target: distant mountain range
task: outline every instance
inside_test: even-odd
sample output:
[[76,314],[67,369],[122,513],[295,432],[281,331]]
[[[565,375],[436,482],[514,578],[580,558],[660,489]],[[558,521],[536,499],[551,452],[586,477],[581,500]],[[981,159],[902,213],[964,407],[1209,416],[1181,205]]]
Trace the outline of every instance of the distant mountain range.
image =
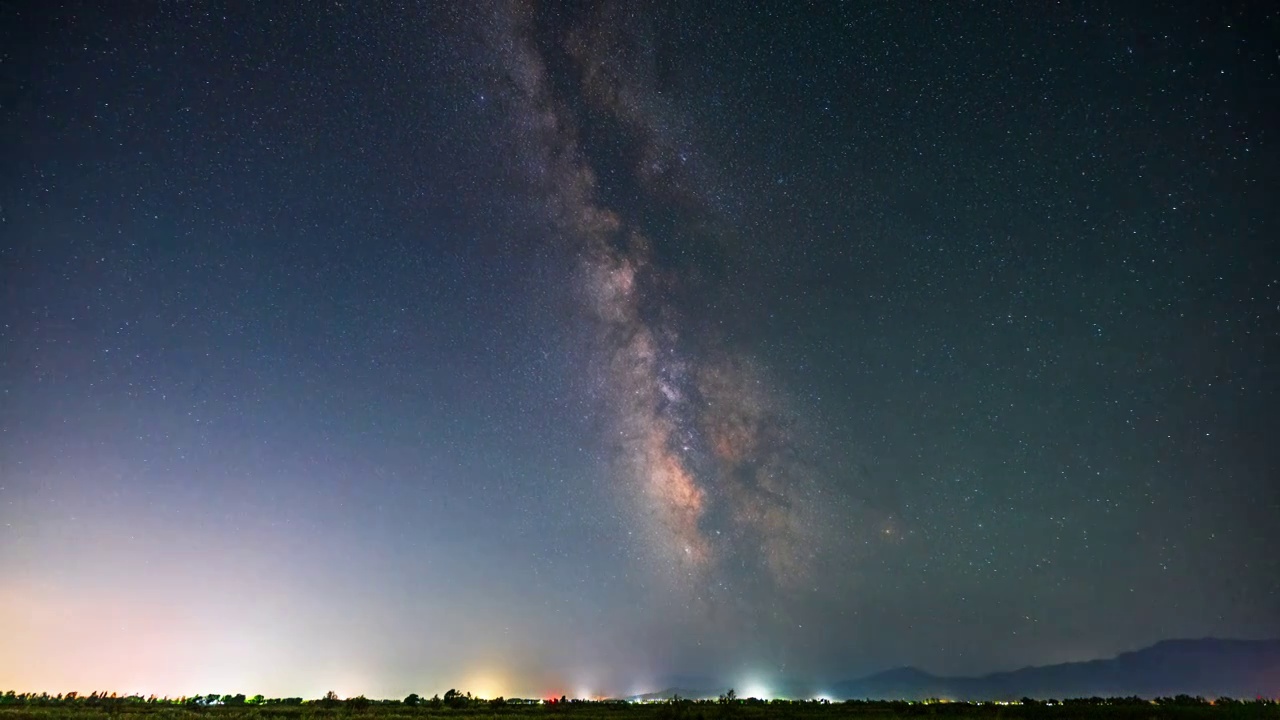
[[[1106,659],[1025,668],[973,677],[940,677],[915,668],[898,668],[859,679],[834,684],[827,691],[831,699],[893,699],[1014,700],[1024,697],[1043,699],[1058,698],[1133,696],[1149,698],[1182,694],[1211,698],[1224,696],[1237,698],[1280,697],[1280,640],[1248,641],[1244,640],[1194,639],[1164,641],[1147,648]],[[712,682],[694,684],[691,678],[680,678],[679,685],[659,692],[636,696],[632,699],[665,699],[675,694],[691,698],[716,697],[728,688],[715,690]],[[776,691],[781,697],[811,698],[818,693],[792,682]]]

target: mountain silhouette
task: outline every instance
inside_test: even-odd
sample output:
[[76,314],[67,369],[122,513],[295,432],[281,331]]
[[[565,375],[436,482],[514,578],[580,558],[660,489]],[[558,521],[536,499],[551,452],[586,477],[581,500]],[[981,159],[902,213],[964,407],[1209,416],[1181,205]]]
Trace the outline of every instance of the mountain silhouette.
[[[1105,659],[1032,667],[971,677],[940,677],[914,667],[897,668],[826,687],[821,694],[833,700],[855,699],[918,700],[941,698],[956,700],[1001,700],[1104,697],[1172,697],[1182,694],[1207,698],[1226,697],[1249,699],[1257,697],[1280,698],[1280,640],[1232,640],[1206,638],[1163,641],[1146,648]],[[629,697],[633,700],[664,700],[676,695],[689,699],[714,698],[728,689],[730,685],[709,678],[692,676],[664,677],[663,690]],[[819,696],[806,682],[778,682],[773,689],[780,697],[807,698]],[[737,688],[739,696],[744,696],[744,688]]]
[[833,694],[841,698],[904,699],[948,698],[958,700],[1010,700],[1024,697],[1041,698],[1137,696],[1147,698],[1184,694],[1194,696],[1247,698],[1280,696],[1280,640],[1228,640],[1204,639],[1164,641],[1138,651],[1124,653],[1113,658],[1034,667],[973,677],[939,677],[914,668],[902,668],[835,685]]

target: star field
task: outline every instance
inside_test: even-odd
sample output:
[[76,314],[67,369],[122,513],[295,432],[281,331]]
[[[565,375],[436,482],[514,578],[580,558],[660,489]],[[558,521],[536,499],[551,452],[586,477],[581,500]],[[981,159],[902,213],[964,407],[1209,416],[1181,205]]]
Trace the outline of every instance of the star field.
[[682,674],[729,682],[837,681],[900,665],[961,674],[1105,656],[1169,638],[1280,636],[1280,454],[1280,301],[1277,13],[1262,7],[1117,8],[1104,5],[704,4],[486,1],[468,4],[17,3],[0,10],[4,173],[0,177],[0,637],[0,675],[23,689],[399,696],[458,688],[508,695],[647,692]]

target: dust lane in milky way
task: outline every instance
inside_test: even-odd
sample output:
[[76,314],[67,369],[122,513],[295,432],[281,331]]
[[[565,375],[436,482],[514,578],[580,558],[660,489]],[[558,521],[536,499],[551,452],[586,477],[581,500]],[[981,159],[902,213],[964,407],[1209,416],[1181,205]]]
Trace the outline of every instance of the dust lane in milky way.
[[[596,177],[577,139],[576,120],[551,89],[547,66],[537,50],[535,16],[530,4],[500,3],[493,7],[489,43],[512,83],[508,106],[524,152],[523,165],[557,227],[577,246],[584,295],[599,323],[601,385],[608,389],[605,411],[612,414],[622,488],[638,506],[635,515],[652,519],[645,535],[677,576],[697,577],[703,591],[716,563],[727,558],[761,564],[780,585],[791,585],[802,579],[816,543],[811,535],[820,527],[808,513],[803,460],[762,374],[751,374],[749,361],[725,349],[684,342],[679,310],[665,297],[667,286],[684,281],[656,264],[642,230],[600,203]],[[568,34],[571,54],[580,67],[582,92],[589,103],[617,116],[637,137],[640,147],[634,169],[644,185],[654,184],[647,170],[671,164],[677,151],[645,86],[613,51],[627,10],[606,3],[591,23]],[[684,205],[696,205],[701,193],[691,185]]]

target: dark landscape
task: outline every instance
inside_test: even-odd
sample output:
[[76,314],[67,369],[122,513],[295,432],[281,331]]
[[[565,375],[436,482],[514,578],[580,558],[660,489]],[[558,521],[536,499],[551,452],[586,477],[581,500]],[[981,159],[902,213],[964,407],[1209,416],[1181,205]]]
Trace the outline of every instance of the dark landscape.
[[663,718],[842,717],[903,717],[926,716],[1034,718],[1280,717],[1280,641],[1233,641],[1207,639],[1169,641],[1112,659],[1025,669],[970,678],[943,678],[907,667],[836,685],[824,696],[794,687],[769,698],[742,698],[733,687],[718,691],[676,688],[618,699],[544,698],[483,698],[455,689],[427,698],[414,693],[401,700],[375,700],[362,697],[340,698],[333,694],[320,699],[278,698],[213,693],[181,698],[162,698],[94,693],[88,697],[0,694],[0,718],[110,717],[273,718],[550,716]]
[[162,719],[293,720],[360,718],[450,718],[522,717],[633,718],[700,720],[723,718],[890,718],[915,717],[1048,718],[1280,718],[1280,701],[1258,699],[1243,701],[1182,696],[1149,700],[1137,698],[1092,698],[1045,701],[1025,700],[1012,702],[869,701],[715,700],[690,700],[679,698],[643,703],[616,701],[541,701],[458,699],[449,704],[441,698],[412,702],[362,699],[297,701],[269,699],[259,702],[234,698],[211,705],[185,700],[150,700],[138,697],[77,699],[73,701],[37,698],[7,701],[0,705],[0,717],[9,720],[32,720],[61,718],[158,720]]

